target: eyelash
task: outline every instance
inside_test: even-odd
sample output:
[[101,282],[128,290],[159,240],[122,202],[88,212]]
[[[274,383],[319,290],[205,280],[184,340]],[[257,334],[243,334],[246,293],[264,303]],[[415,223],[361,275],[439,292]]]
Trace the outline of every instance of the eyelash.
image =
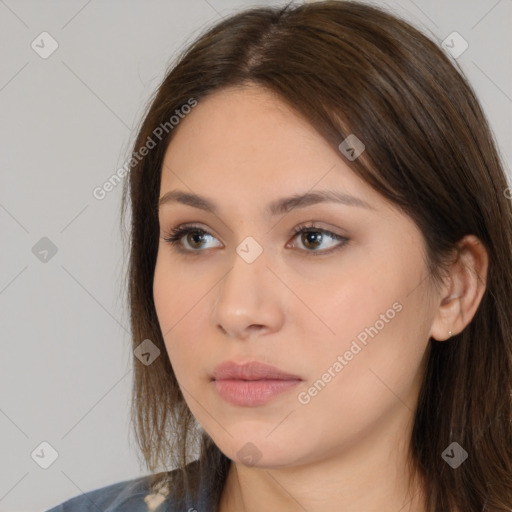
[[[311,223],[301,224],[294,229],[292,233],[292,238],[296,238],[299,234],[311,232],[326,235],[342,243],[326,250],[309,250],[305,249],[304,251],[313,255],[322,255],[329,254],[345,246],[349,239],[340,235],[318,227],[317,227],[314,222]],[[191,232],[197,232],[213,236],[205,230],[197,226],[191,225],[182,225],[170,230],[163,239],[167,243],[175,247],[181,253],[191,254],[203,252],[201,249],[185,249],[181,247],[180,242],[183,237]]]

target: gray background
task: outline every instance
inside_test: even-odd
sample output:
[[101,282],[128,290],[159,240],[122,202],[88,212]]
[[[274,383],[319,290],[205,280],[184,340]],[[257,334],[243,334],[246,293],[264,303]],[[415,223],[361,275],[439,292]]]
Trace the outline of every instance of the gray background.
[[[122,292],[124,255],[119,226],[120,185],[99,201],[91,193],[124,164],[147,100],[162,79],[169,61],[205,27],[233,12],[252,5],[280,5],[285,2],[251,2],[247,0],[127,1],[30,1],[0,0],[0,105],[1,113],[0,136],[0,221],[1,237],[0,296],[1,347],[0,368],[0,511],[40,511],[88,490],[146,474],[139,460],[128,422],[131,385],[129,322]],[[403,0],[374,2],[386,5],[440,42],[457,30],[470,46],[457,60],[475,89],[490,121],[509,176],[512,142],[511,30],[512,0]],[[58,42],[58,49],[44,60],[30,45],[45,30]],[[58,250],[43,263],[31,250],[43,236],[51,240]],[[44,470],[31,455],[35,449],[40,461],[50,453],[39,445],[46,440],[58,453],[58,458]]]

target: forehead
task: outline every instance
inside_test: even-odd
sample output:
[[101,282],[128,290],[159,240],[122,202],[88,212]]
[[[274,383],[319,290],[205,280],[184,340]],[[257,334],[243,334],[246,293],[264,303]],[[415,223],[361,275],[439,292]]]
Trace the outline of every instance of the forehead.
[[[174,128],[173,135],[167,154],[174,161],[186,156],[187,161],[204,160],[214,154],[218,161],[238,159],[243,160],[255,159],[260,160],[267,158],[271,152],[274,160],[281,161],[285,156],[291,159],[305,152],[304,144],[315,148],[323,142],[311,125],[275,95],[262,88],[251,86],[250,87],[221,89],[198,101],[197,106],[181,120],[178,126]],[[194,147],[202,150],[191,151]]]
[[233,88],[220,90],[199,101],[197,105],[176,127],[164,158],[162,169],[161,196],[172,189],[180,190],[212,197],[228,198],[236,195],[239,200],[266,206],[270,199],[295,194],[300,194],[318,189],[333,189],[342,193],[366,197],[367,202],[375,202],[379,195],[351,170],[345,158],[322,138],[310,124],[272,93],[257,87]]

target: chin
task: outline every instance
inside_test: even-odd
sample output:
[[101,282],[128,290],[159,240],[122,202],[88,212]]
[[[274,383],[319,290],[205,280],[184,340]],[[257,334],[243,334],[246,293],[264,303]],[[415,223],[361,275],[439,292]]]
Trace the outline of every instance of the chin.
[[259,436],[251,436],[249,432],[241,438],[230,439],[229,445],[220,445],[216,443],[220,450],[230,459],[238,464],[249,467],[266,468],[277,468],[286,467],[298,463],[297,454],[293,446],[297,447],[297,443],[290,443],[290,446],[283,446],[282,440],[276,440],[272,443],[269,439],[265,439],[267,432]]

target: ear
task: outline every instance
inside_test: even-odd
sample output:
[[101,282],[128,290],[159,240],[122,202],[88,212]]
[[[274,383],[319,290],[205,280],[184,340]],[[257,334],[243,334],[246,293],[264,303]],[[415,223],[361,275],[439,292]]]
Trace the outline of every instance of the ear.
[[444,280],[444,285],[436,298],[438,298],[438,309],[435,314],[430,333],[431,337],[439,341],[445,341],[451,337],[450,332],[454,335],[458,334],[470,323],[476,312],[486,288],[488,265],[488,253],[480,240],[475,235],[466,235],[457,245],[457,258],[451,265],[447,276]]

